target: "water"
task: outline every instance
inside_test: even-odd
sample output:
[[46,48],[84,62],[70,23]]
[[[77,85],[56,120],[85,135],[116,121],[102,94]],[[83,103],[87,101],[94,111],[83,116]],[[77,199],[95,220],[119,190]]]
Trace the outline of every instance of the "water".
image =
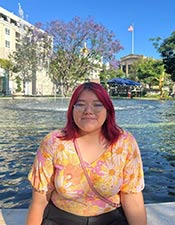
[[[66,111],[69,99],[57,99],[39,98],[37,99],[17,99],[13,100],[3,99],[0,100],[0,179],[0,208],[27,208],[31,199],[31,187],[27,179],[27,175],[30,169],[38,146],[42,138],[50,131],[64,125],[65,121]],[[159,101],[128,99],[124,100],[117,99],[113,100],[116,111],[116,117],[119,125],[133,133],[139,144],[143,160],[145,179],[145,185],[144,193],[145,203],[149,203],[168,202],[175,201],[175,101]]]

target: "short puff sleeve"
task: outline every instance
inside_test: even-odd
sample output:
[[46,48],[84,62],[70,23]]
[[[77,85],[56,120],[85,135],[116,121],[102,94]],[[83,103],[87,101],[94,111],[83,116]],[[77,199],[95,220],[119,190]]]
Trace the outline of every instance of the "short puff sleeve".
[[56,136],[56,133],[52,132],[45,136],[40,145],[38,149],[35,157],[34,162],[30,171],[28,175],[28,179],[35,190],[39,191],[40,192],[49,192],[53,190],[54,188],[54,169],[53,158],[54,148],[53,148]]
[[126,160],[125,165],[123,169],[123,183],[121,187],[121,191],[127,193],[134,193],[142,191],[144,188],[144,177],[142,161],[141,154],[137,143],[135,139],[132,134],[128,132],[128,134],[126,138],[124,140],[124,148],[127,153],[126,156]]

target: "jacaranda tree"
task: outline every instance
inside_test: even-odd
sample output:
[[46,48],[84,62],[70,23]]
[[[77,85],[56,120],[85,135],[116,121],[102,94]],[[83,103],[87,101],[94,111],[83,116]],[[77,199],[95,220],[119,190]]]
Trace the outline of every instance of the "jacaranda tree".
[[108,63],[112,69],[118,67],[118,62],[116,59],[116,54],[123,48],[120,43],[116,38],[114,33],[108,30],[101,24],[96,23],[91,17],[82,21],[79,17],[75,17],[69,22],[60,21],[58,20],[49,22],[45,28],[45,29],[53,38],[53,54],[50,60],[50,75],[53,81],[57,86],[64,86],[63,94],[67,95],[75,85],[76,83],[87,79],[94,73],[98,73],[102,69],[102,65]]

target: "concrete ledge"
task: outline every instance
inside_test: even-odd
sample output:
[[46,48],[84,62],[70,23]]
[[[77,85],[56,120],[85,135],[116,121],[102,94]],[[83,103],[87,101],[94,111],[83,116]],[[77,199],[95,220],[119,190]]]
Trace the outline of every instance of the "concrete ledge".
[[0,209],[0,225],[25,225],[25,220],[27,212],[27,209]]
[[[149,204],[145,204],[147,211],[148,225],[175,225],[175,202],[171,202],[169,203]],[[0,225],[25,225],[25,220],[27,212],[27,209],[0,209]]]
[[148,225],[175,225],[175,202],[171,202],[169,203],[150,204],[146,204],[147,213]]

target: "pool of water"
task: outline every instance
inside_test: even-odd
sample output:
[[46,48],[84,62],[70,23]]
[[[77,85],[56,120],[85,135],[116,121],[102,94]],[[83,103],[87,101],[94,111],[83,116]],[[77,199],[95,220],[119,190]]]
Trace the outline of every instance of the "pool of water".
[[[27,175],[30,169],[38,146],[41,140],[49,131],[62,127],[65,123],[65,117],[69,99],[58,99],[38,98],[36,99],[0,99],[0,181],[0,208],[27,208],[31,199],[31,187],[27,179]],[[116,118],[119,125],[133,133],[139,144],[143,160],[145,179],[145,188],[143,192],[146,203],[154,203],[175,201],[175,101],[160,101],[148,100],[126,99],[112,99],[116,110]]]

